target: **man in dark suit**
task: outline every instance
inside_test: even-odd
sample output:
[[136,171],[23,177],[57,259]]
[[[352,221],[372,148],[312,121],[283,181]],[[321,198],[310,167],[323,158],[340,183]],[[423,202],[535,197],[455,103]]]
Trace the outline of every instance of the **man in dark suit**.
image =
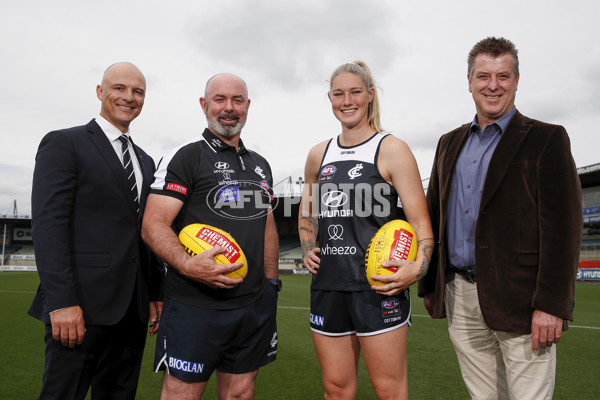
[[[129,63],[117,63],[107,69],[97,90],[97,96],[101,103],[100,115],[86,125],[50,132],[42,139],[36,157],[32,193],[32,230],[38,271],[41,283],[28,314],[46,323],[44,376],[40,399],[83,399],[91,386],[93,399],[134,399],[136,391],[145,340],[148,319],[156,323],[163,303],[157,302],[160,283],[160,273],[157,262],[143,242],[140,235],[142,215],[154,170],[154,162],[142,149],[133,144],[129,136],[129,123],[140,114],[144,102],[146,87],[145,78],[137,67]],[[149,332],[154,333],[158,327],[153,326]]]
[[574,284],[578,263],[582,226],[581,190],[566,130],[561,126],[548,124],[525,117],[516,110],[514,103],[519,77],[517,50],[511,41],[491,37],[478,42],[470,52],[468,60],[468,80],[477,113],[473,121],[443,135],[438,144],[427,193],[429,208],[438,245],[425,278],[419,282],[419,295],[425,298],[425,306],[433,318],[448,318],[449,331],[467,388],[474,399],[551,399],[553,394],[556,359],[556,345],[567,322],[573,318]]

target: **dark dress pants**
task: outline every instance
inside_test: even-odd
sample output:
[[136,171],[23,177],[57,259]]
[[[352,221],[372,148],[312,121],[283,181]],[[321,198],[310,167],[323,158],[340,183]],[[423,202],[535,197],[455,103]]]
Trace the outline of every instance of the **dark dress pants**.
[[84,399],[90,387],[92,400],[103,400],[134,399],[137,387],[146,337],[146,323],[140,322],[136,307],[132,305],[119,323],[111,326],[94,326],[86,325],[86,331],[83,343],[73,349],[63,346],[60,341],[53,340],[51,325],[46,325],[45,341],[46,345],[43,385],[39,399],[75,400]]

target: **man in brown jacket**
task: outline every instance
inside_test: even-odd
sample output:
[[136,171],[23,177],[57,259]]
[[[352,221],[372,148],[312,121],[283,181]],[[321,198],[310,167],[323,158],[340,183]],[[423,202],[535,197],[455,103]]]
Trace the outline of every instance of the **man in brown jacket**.
[[470,52],[468,60],[468,80],[477,113],[473,121],[442,136],[438,144],[427,193],[427,198],[437,245],[427,275],[419,283],[419,295],[425,298],[425,306],[433,318],[448,318],[449,331],[467,388],[474,399],[552,399],[556,362],[556,346],[566,325],[566,320],[571,320],[574,303],[574,284],[578,263],[582,226],[581,190],[566,130],[561,126],[548,124],[525,117],[516,110],[514,104],[519,78],[517,50],[511,41],[490,37],[477,43]]

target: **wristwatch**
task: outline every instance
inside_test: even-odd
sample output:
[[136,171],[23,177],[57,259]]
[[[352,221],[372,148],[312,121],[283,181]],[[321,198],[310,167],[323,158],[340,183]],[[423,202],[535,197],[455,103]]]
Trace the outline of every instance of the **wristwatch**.
[[282,287],[282,281],[278,278],[268,278],[269,283],[275,286],[278,292],[281,291]]

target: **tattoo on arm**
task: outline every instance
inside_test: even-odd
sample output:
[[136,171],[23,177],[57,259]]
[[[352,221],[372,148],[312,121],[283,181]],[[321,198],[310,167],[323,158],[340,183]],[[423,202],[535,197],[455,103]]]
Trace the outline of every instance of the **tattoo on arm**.
[[303,259],[306,258],[307,254],[314,248],[316,247],[316,242],[315,240],[311,240],[303,239],[301,242],[302,251],[302,255]]
[[424,258],[419,269],[419,271],[416,277],[418,280],[423,278],[427,272],[433,251],[434,245],[434,240],[431,238],[425,238],[427,239],[418,240],[417,242],[418,248],[421,248],[424,255]]
[[313,230],[307,227],[301,226],[299,228],[300,231],[304,231],[310,234],[313,234],[314,232]]
[[311,215],[307,216],[303,214],[300,218],[299,229],[300,233],[304,232],[307,235],[301,235],[301,243],[303,258],[304,259],[307,255],[316,245],[316,240],[318,229],[318,220]]
[[[310,233],[315,233],[315,236],[318,228],[318,219],[313,216],[301,216],[300,219],[303,222],[305,222],[309,225],[300,227],[300,230],[302,230],[306,231]],[[309,228],[314,228],[312,229]]]

